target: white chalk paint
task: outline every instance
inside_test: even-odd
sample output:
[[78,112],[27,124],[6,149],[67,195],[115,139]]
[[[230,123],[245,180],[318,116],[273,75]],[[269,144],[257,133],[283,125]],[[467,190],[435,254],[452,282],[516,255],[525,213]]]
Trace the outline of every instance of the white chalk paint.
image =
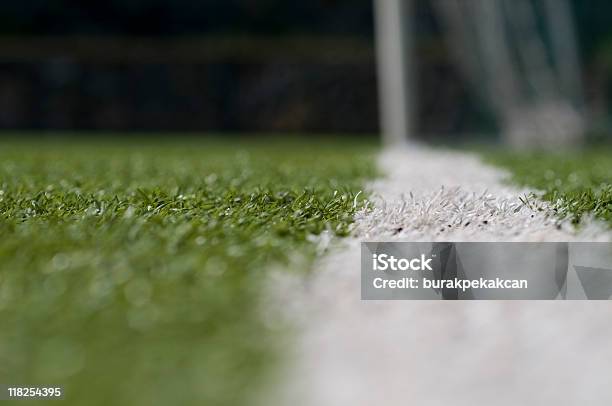
[[272,403],[309,406],[434,405],[474,406],[479,405],[612,405],[612,304],[608,302],[366,302],[360,300],[360,240],[453,241],[610,241],[610,231],[595,221],[587,220],[584,228],[577,232],[566,222],[561,222],[550,213],[548,204],[538,203],[540,210],[525,207],[518,198],[532,191],[514,188],[504,183],[505,172],[483,165],[477,157],[455,152],[415,147],[381,153],[380,164],[385,176],[369,185],[374,197],[372,207],[357,214],[353,237],[330,249],[307,280],[281,286],[283,304],[288,310],[286,316],[297,325],[297,340],[286,367],[282,372]]

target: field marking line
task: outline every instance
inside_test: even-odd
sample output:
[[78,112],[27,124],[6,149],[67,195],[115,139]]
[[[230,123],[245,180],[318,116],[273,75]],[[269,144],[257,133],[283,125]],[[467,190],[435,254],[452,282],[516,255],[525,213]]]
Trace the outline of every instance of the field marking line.
[[329,250],[306,280],[277,286],[289,320],[297,325],[297,339],[286,368],[281,372],[282,388],[274,393],[274,404],[354,406],[387,405],[515,405],[519,404],[612,405],[612,389],[609,384],[612,354],[612,305],[608,302],[458,302],[360,301],[360,241],[365,240],[403,241],[610,241],[610,230],[592,219],[579,231],[551,215],[548,206],[541,201],[535,209],[526,208],[518,198],[533,191],[505,184],[506,172],[483,164],[475,155],[413,146],[402,149],[383,151],[378,160],[384,176],[368,186],[374,196],[375,206],[357,213],[352,236]]

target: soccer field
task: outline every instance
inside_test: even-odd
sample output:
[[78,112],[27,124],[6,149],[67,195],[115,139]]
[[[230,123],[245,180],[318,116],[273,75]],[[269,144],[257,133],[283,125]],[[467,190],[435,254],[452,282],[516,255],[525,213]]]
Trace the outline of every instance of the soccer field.
[[560,217],[570,217],[574,223],[578,224],[583,216],[592,215],[612,226],[612,148],[604,145],[597,148],[593,147],[570,153],[566,152],[550,153],[539,152],[523,153],[495,151],[484,152],[487,162],[501,166],[511,171],[513,175],[512,180],[519,184],[537,189],[541,191],[530,198],[536,197],[551,203]]
[[65,386],[67,395],[63,402],[72,405],[203,405],[248,405],[248,399],[265,378],[266,369],[274,364],[281,334],[271,332],[258,313],[266,271],[291,263],[291,272],[306,270],[315,253],[307,238],[327,229],[338,235],[346,235],[365,180],[374,175],[373,145],[353,141],[306,139],[294,141],[260,138],[235,140],[109,141],[44,140],[27,142],[3,142],[0,151],[0,382],[27,382]]
[[[379,176],[375,158],[378,151],[375,143],[352,139],[290,138],[164,139],[160,140],[116,139],[86,141],[60,137],[26,141],[3,141],[0,147],[0,321],[0,382],[28,382],[66,386],[66,405],[249,404],[284,355],[286,330],[261,313],[267,276],[273,268],[306,274],[316,257],[316,245],[311,237],[327,230],[339,237],[350,235],[354,214],[364,206],[369,182]],[[527,205],[539,199],[552,203],[560,218],[568,215],[576,222],[587,213],[611,223],[611,161],[606,150],[599,149],[572,156],[483,151],[482,159],[512,171],[513,181],[538,190],[524,199]],[[443,158],[421,174],[402,174],[398,192],[411,193],[419,176],[435,178],[435,173],[457,172]],[[424,151],[423,165],[438,152]],[[419,232],[417,221],[401,228]],[[405,204],[405,218],[418,218]],[[407,163],[399,151],[397,169]],[[411,157],[420,160],[418,149]],[[433,231],[441,225],[430,224]]]

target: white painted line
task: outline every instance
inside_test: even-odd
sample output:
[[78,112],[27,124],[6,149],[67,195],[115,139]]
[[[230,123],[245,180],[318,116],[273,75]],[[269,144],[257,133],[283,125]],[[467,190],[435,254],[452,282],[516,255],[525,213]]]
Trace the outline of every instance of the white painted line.
[[357,214],[353,237],[340,248],[333,248],[297,293],[295,287],[283,301],[291,303],[288,318],[298,321],[298,338],[292,358],[283,374],[282,392],[275,395],[276,403],[308,406],[437,405],[601,405],[612,405],[612,387],[608,384],[612,373],[612,304],[608,302],[412,302],[396,301],[364,302],[360,301],[360,240],[458,241],[610,241],[610,231],[592,220],[579,233],[549,214],[547,204],[538,204],[542,211],[529,209],[521,204],[519,197],[531,191],[516,189],[503,183],[505,172],[484,165],[473,155],[415,147],[403,150],[387,151],[381,155],[380,164],[386,176],[370,185],[377,197],[375,208]]

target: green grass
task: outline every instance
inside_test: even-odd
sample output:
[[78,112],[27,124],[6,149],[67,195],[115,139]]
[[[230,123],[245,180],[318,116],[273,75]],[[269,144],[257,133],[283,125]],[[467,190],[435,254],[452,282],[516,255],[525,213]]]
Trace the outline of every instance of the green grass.
[[599,147],[573,153],[547,153],[541,152],[525,153],[494,151],[487,151],[483,153],[489,163],[501,166],[509,170],[513,176],[513,181],[525,186],[534,187],[541,191],[537,196],[546,201],[551,202],[558,215],[563,218],[569,217],[575,224],[579,224],[584,215],[592,214],[606,222],[612,227],[612,147]]
[[264,276],[275,266],[284,266],[288,272],[304,271],[315,253],[308,236],[329,229],[339,235],[346,234],[363,180],[373,175],[372,146],[346,141],[303,140],[290,142],[264,138],[258,142],[232,138],[227,141],[176,140],[156,143],[127,141],[85,143],[73,141],[0,142],[0,383],[65,385],[67,405],[242,405],[261,384],[275,361],[282,334],[274,324],[264,323],[260,313]]

